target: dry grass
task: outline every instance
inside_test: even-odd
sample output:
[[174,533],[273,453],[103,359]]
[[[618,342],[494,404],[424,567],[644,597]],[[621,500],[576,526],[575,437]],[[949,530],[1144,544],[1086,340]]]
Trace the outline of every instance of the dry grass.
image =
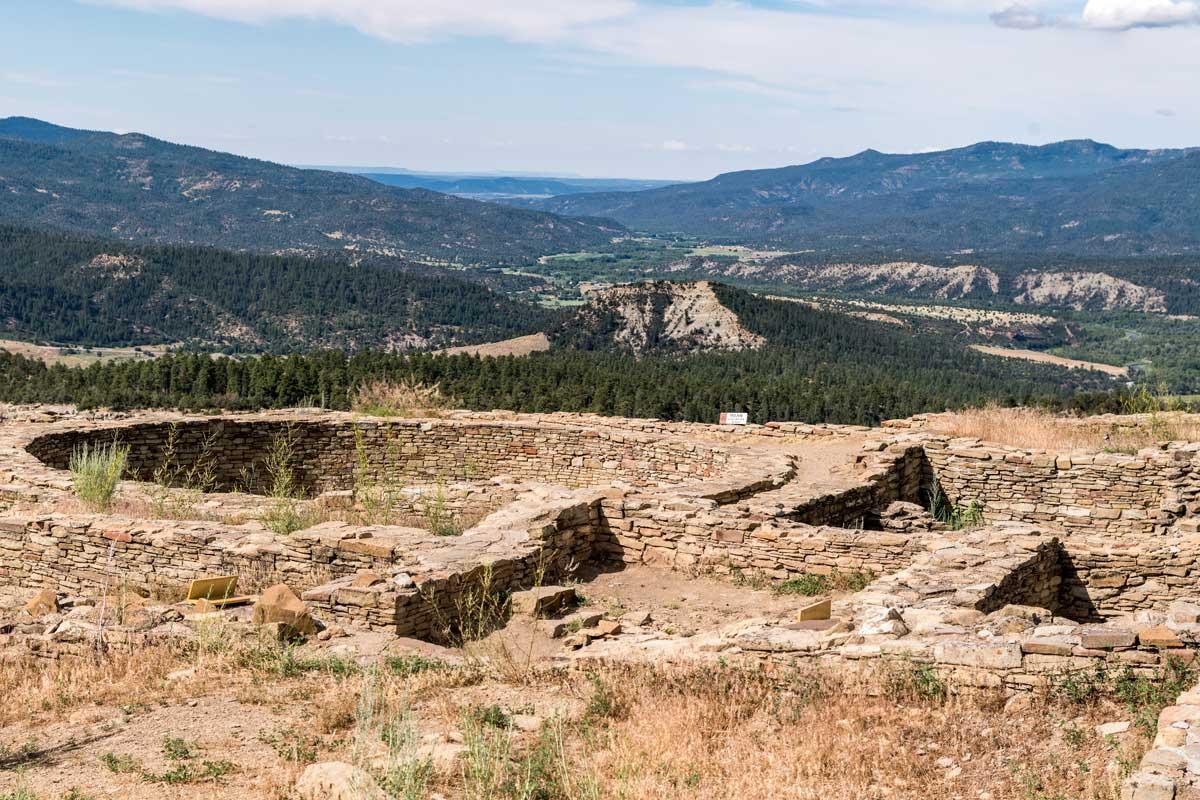
[[[0,729],[16,732],[81,718],[93,707],[130,707],[133,721],[211,697],[234,698],[279,722],[216,754],[241,766],[223,795],[266,800],[287,796],[287,780],[312,760],[356,760],[391,749],[388,771],[408,788],[391,796],[530,800],[724,799],[931,800],[1117,800],[1121,780],[1150,742],[1137,731],[1105,741],[1092,730],[1099,723],[1131,718],[1129,710],[1095,698],[1086,704],[1039,700],[1008,712],[997,693],[957,697],[921,690],[919,680],[855,680],[835,671],[759,672],[707,665],[691,667],[607,666],[590,671],[530,670],[517,683],[478,664],[455,668],[419,660],[372,669],[302,660],[256,644],[217,638],[205,654],[164,647],[98,661],[0,665]],[[459,737],[468,749],[454,767],[432,771],[412,745],[432,731]],[[63,777],[98,794],[118,780],[91,757]],[[517,731],[508,719],[516,713],[537,713],[547,721],[540,733]],[[33,786],[53,785],[54,761],[27,764]],[[249,751],[269,738],[275,755],[255,761]],[[15,773],[0,772],[0,797],[9,785]],[[21,742],[0,734],[0,744],[14,750]],[[184,666],[193,671],[184,679],[166,677]],[[42,800],[58,795],[34,792]]]
[[1176,412],[1163,412],[1116,419],[1109,417],[1087,418],[1069,417],[1038,409],[988,407],[938,415],[933,419],[930,429],[955,436],[973,438],[988,442],[1024,448],[1057,451],[1082,450],[1132,453],[1165,441],[1200,441],[1200,416]]
[[371,416],[395,417],[430,416],[437,417],[454,406],[452,399],[445,396],[438,384],[430,386],[410,379],[404,379],[399,381],[375,380],[363,383],[359,387],[352,405],[352,410]]
[[1091,728],[1117,712],[1110,707],[1037,707],[1006,715],[996,695],[925,702],[877,697],[865,702],[859,687],[803,676],[795,682],[791,693],[781,692],[759,676],[723,671],[641,672],[605,681],[613,693],[614,719],[586,757],[586,766],[600,781],[602,798],[739,798],[753,800],[782,797],[845,800],[872,798],[1030,800],[1114,800],[1123,774],[1147,746],[1144,739],[1115,744],[1100,739]]
[[[244,504],[236,508],[207,508],[186,502],[186,498],[181,498],[179,502],[164,506],[158,500],[148,497],[140,491],[127,489],[127,483],[117,491],[109,507],[102,512],[107,515],[132,519],[213,522],[231,525],[241,525],[256,517],[257,513],[252,504]],[[98,513],[96,509],[73,495],[63,495],[54,499],[53,512],[65,515]],[[45,513],[46,506],[45,501],[33,502],[21,501],[11,507],[12,514],[33,513]],[[264,499],[260,505],[267,505]]]
[[48,721],[62,718],[81,706],[103,704],[120,705],[134,699],[148,702],[158,698],[166,675],[181,664],[181,654],[173,648],[153,648],[136,653],[118,654],[101,659],[65,659],[48,664],[23,661],[0,663],[0,696],[6,699],[0,706],[0,729],[22,720]]

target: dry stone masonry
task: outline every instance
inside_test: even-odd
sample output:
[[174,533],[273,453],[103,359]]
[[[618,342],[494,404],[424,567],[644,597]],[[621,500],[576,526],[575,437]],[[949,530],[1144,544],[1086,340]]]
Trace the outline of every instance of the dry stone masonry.
[[[464,599],[482,591],[502,595],[550,584],[590,563],[642,564],[661,569],[784,580],[803,575],[857,574],[870,584],[857,593],[812,603],[796,622],[758,621],[723,631],[708,651],[764,663],[833,663],[855,669],[897,663],[923,665],[954,687],[991,687],[1013,692],[1046,690],[1062,675],[1097,666],[1151,672],[1172,659],[1191,659],[1200,637],[1200,444],[1174,442],[1133,454],[1036,452],[929,433],[903,422],[881,429],[795,424],[713,426],[568,414],[452,413],[436,419],[381,419],[313,410],[205,416],[142,413],[104,417],[29,415],[0,424],[0,585],[53,590],[43,602],[98,589],[171,595],[195,578],[237,573],[249,592],[283,584],[296,594],[320,623],[358,626],[437,641],[461,626]],[[315,508],[349,508],[380,486],[391,487],[400,508],[416,513],[434,490],[450,512],[477,511],[482,519],[457,536],[439,536],[423,528],[326,521],[288,535],[273,534],[258,520],[268,503],[269,463],[283,442],[297,485]],[[88,513],[74,498],[67,466],[73,450],[115,440],[130,448],[130,476],[119,492],[126,500],[150,497],[167,451],[175,452],[174,477],[208,465],[214,478],[191,519],[154,519],[151,513]],[[1129,799],[1174,798],[1200,779],[1200,737],[1193,742],[1192,723],[1200,724],[1200,703],[1187,694],[1160,722],[1159,740],[1125,790]],[[39,630],[33,649],[78,643],[78,631],[56,607],[47,614],[64,621]],[[929,514],[939,502],[943,508],[977,508],[982,524],[961,531]],[[136,647],[182,623],[164,616],[120,636]],[[0,624],[0,641],[19,633]]]

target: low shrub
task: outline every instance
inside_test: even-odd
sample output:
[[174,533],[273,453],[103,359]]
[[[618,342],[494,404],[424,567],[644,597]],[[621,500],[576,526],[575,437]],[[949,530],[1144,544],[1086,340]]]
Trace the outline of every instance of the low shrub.
[[73,450],[69,463],[69,468],[76,493],[85,504],[97,511],[104,511],[111,507],[117,487],[127,468],[129,448],[114,440],[110,443],[93,445],[85,443]]

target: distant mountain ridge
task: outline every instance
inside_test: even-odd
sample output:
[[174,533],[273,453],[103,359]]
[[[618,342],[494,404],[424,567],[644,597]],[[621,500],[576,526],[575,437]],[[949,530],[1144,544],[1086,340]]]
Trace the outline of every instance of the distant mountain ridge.
[[297,168],[164,141],[138,133],[120,134],[71,129],[28,118],[0,118],[0,221],[44,226],[92,234],[165,243],[194,243],[239,249],[316,254],[335,251],[469,263],[507,263],[604,244],[622,230],[608,221],[563,218],[552,214],[472,201],[426,190],[389,187],[360,176]]
[[563,214],[604,216],[640,230],[681,233],[788,248],[854,249],[887,247],[928,252],[947,252],[966,249],[1124,255],[1200,251],[1200,149],[1168,150],[1120,149],[1086,139],[1039,146],[986,142],[955,150],[896,156],[869,150],[847,158],[824,158],[806,165],[728,173],[707,181],[628,193],[579,194],[527,202],[526,206]]
[[672,181],[620,179],[587,179],[491,175],[446,175],[402,172],[354,172],[386,185],[407,188],[420,188],[480,200],[500,200],[518,198],[547,198],[560,195],[612,191],[638,191],[672,185]]

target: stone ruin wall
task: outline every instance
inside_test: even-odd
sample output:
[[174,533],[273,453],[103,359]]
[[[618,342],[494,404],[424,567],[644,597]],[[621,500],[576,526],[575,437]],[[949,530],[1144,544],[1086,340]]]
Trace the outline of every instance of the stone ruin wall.
[[[597,480],[611,469],[631,485],[603,490],[582,515],[571,497],[526,501],[515,488],[504,489],[512,503],[454,541],[465,543],[466,551],[454,552],[426,532],[391,528],[357,529],[337,523],[284,537],[208,522],[137,521],[97,515],[10,517],[0,522],[0,581],[32,586],[58,586],[72,591],[112,584],[118,578],[142,590],[173,584],[176,588],[199,576],[230,573],[289,584],[335,616],[416,635],[431,634],[426,586],[452,599],[457,574],[473,561],[491,559],[498,541],[536,539],[538,553],[566,553],[574,566],[593,559],[690,569],[757,571],[784,577],[806,572],[859,569],[883,572],[901,568],[915,551],[918,536],[834,527],[862,517],[866,507],[916,495],[920,465],[911,448],[863,473],[864,485],[849,492],[809,497],[796,505],[796,516],[832,524],[819,526],[752,510],[757,494],[785,485],[793,473],[789,458],[781,453],[737,445],[668,438],[662,431],[568,428],[558,421],[384,422],[356,420],[354,426],[329,424],[330,415],[265,415],[180,421],[175,447],[182,465],[199,456],[209,435],[222,481],[233,481],[260,458],[274,436],[291,434],[296,444],[296,467],[314,474],[332,469],[324,486],[339,486],[356,468],[358,451],[380,456],[381,470],[403,462],[405,470],[431,472],[458,460],[487,465],[487,471],[563,483]],[[60,470],[79,443],[110,441],[117,426],[75,426],[26,438],[25,447],[45,463],[22,474],[36,493],[69,486]],[[159,466],[170,425],[162,420],[121,424],[119,440],[130,446],[133,469],[142,478]],[[495,519],[519,508],[556,517],[556,531],[569,531],[570,545],[539,539],[543,524],[497,532]],[[363,571],[388,575],[410,566],[421,594],[338,585]],[[529,578],[527,565],[495,568],[497,587],[509,588]],[[771,435],[832,435],[794,427],[768,429]],[[451,503],[472,495],[478,485],[446,489]],[[333,489],[321,501],[346,502],[345,489]],[[431,556],[445,569],[430,568]],[[376,443],[356,448],[356,440]]]
[[0,581],[14,585],[58,588],[75,593],[107,586],[125,586],[131,590],[181,594],[189,582],[201,576],[236,574],[253,586],[281,582],[304,589],[334,577],[352,575],[361,570],[390,569],[393,565],[392,551],[373,539],[339,539],[306,532],[284,538],[265,534],[249,538],[245,532],[214,523],[161,522],[149,523],[87,515],[71,516],[45,515],[34,517],[0,517]]
[[[484,577],[476,565],[486,563],[489,590],[504,594],[541,580],[552,581],[592,558],[593,533],[598,521],[598,496],[560,498],[551,511],[539,506],[527,511],[501,511],[464,536],[436,538],[421,530],[389,528],[361,529],[334,522],[288,536],[248,532],[213,523],[149,523],[90,516],[0,517],[0,582],[72,593],[101,589],[181,597],[190,581],[205,576],[235,574],[240,576],[239,592],[254,591],[274,583],[286,583],[331,618],[407,636],[437,639],[459,614],[456,605],[468,586]],[[364,573],[379,576],[378,584],[362,588],[350,585]]]
[[724,505],[700,498],[687,502],[676,500],[664,505],[658,498],[636,494],[605,499],[602,506],[606,527],[596,549],[621,563],[639,563],[678,570],[703,570],[721,573],[736,571],[783,579],[805,573],[824,574],[857,570],[885,573],[906,567],[921,537],[900,532],[862,529],[861,522],[896,501],[911,501],[918,496],[925,470],[919,449],[907,447],[876,455],[872,469],[861,474],[862,484],[842,492],[816,494],[781,512],[758,507],[754,497]]
[[1200,470],[1197,445],[1172,445],[1162,449],[1147,449],[1135,455],[1112,453],[1057,453],[1019,449],[926,435],[903,435],[900,441],[920,441],[932,476],[950,504],[980,503],[986,522],[1014,521],[1051,527],[1061,532],[1062,564],[1061,604],[1067,615],[1081,620],[1111,617],[1146,609],[1165,609],[1173,600],[1195,594],[1200,583]]
[[[1200,578],[1200,482],[1193,446],[1120,454],[1058,455],[908,434],[866,445],[859,485],[843,492],[806,496],[784,509],[764,507],[761,494],[788,482],[787,465],[766,452],[750,460],[734,450],[758,437],[839,435],[836,427],[781,426],[709,430],[709,444],[670,438],[701,433],[696,426],[648,421],[634,432],[611,423],[570,430],[569,415],[547,415],[549,425],[510,425],[500,419],[466,424],[377,422],[363,426],[371,480],[458,480],[498,476],[575,486],[612,482],[614,470],[629,486],[564,492],[528,502],[520,496],[460,538],[434,542],[426,532],[392,528],[365,529],[335,524],[285,537],[199,522],[145,522],[90,515],[44,515],[0,518],[0,582],[81,590],[123,580],[150,586],[224,572],[290,584],[324,616],[410,636],[436,639],[454,626],[464,597],[484,586],[502,592],[558,578],[588,560],[610,560],[679,570],[756,571],[777,578],[860,568],[884,576],[861,597],[897,592],[923,568],[938,586],[939,536],[924,526],[869,529],[887,504],[925,498],[935,480],[951,503],[981,502],[988,523],[1019,521],[1049,530],[1031,545],[996,555],[986,550],[1010,535],[993,526],[978,532],[990,583],[966,571],[963,586],[932,592],[939,609],[916,607],[918,614],[1001,614],[1010,607],[1042,607],[1071,623],[1038,627],[1015,641],[965,636],[924,640],[917,634],[866,645],[823,641],[816,631],[750,632],[736,641],[741,652],[768,662],[826,663],[843,670],[869,669],[887,661],[927,665],[953,685],[1022,691],[1046,687],[1057,675],[1101,665],[1145,671],[1194,652],[1185,630],[1158,625],[1127,630],[1094,622],[1153,609],[1164,611],[1182,598],[1196,597]],[[1200,689],[1163,712],[1155,745],[1125,788],[1130,799],[1177,797],[1197,779],[1178,755],[1185,745],[1200,746]],[[345,490],[357,466],[353,428],[317,425],[296,436],[309,487],[322,491]],[[221,430],[221,479],[233,484],[288,422],[259,430],[228,422]],[[152,471],[167,428],[160,422],[124,431],[141,477]],[[110,435],[94,428],[39,439],[33,451],[52,465],[63,465],[80,437]],[[867,625],[887,620],[887,608],[855,610]],[[190,452],[198,453],[208,421],[187,431]],[[15,468],[0,494],[20,496]]]
[[[576,487],[623,481],[642,486],[693,481],[718,474],[726,461],[721,448],[659,436],[589,430],[576,427],[491,422],[472,424],[439,421],[330,419],[327,415],[310,415],[287,419],[259,415],[243,420],[235,417],[180,421],[176,427],[175,466],[185,470],[202,460],[212,465],[217,489],[263,492],[271,481],[265,464],[274,442],[291,441],[295,476],[300,487],[310,494],[351,489],[357,479],[380,483],[473,481],[502,475],[513,480],[550,483]],[[54,469],[66,469],[73,451],[84,444],[95,446],[117,439],[130,448],[129,469],[135,480],[150,481],[161,466],[172,425],[166,422],[147,422],[102,428],[86,427],[40,436],[29,444],[28,451]]]
[[951,440],[946,437],[927,436],[919,438],[936,480],[950,503],[981,502],[984,518],[990,521],[1017,521],[1058,526],[1067,534],[1103,534],[1113,542],[1142,542],[1148,536],[1162,535],[1182,518],[1200,512],[1200,468],[1194,447],[1162,450],[1137,455],[1113,454],[1059,454]]
[[[730,428],[650,421],[604,421],[572,415],[421,421],[361,420],[342,415],[291,413],[208,418],[181,423],[178,450],[198,456],[203,439],[216,429],[222,480],[237,480],[246,464],[257,464],[273,437],[291,432],[297,443],[297,466],[311,472],[313,485],[341,492],[358,467],[355,429],[376,476],[409,480],[414,475],[449,477],[486,474],[572,485],[599,481],[613,469],[631,485],[604,491],[589,507],[587,519],[573,518],[571,553],[577,564],[592,558],[681,570],[760,573],[776,579],[854,569],[889,575],[906,567],[928,539],[927,529],[870,529],[888,503],[921,499],[935,478],[951,502],[981,501],[988,521],[1013,520],[1049,525],[1062,531],[1055,606],[1074,619],[1098,619],[1166,605],[1195,591],[1200,544],[1165,535],[1187,525],[1198,496],[1190,449],[1178,448],[1134,456],[1104,455],[1061,457],[910,433],[866,443],[858,486],[839,492],[798,497],[787,508],[766,508],[760,498],[789,479],[786,458],[755,446],[760,437],[824,437],[863,433],[850,427],[783,425]],[[0,527],[0,580],[25,585],[97,586],[112,572],[144,586],[154,581],[182,583],[214,571],[271,577],[309,591],[367,570],[384,574],[405,568],[406,555],[423,554],[423,531],[356,533],[337,528],[279,538],[260,532],[253,536],[212,523],[124,521],[86,516],[6,519]],[[384,596],[360,607],[321,594],[312,600],[335,613],[389,627],[416,612],[416,606]],[[169,425],[160,420],[122,424],[120,438],[132,447],[135,468],[142,475],[156,467]],[[106,441],[113,431],[93,424],[33,437],[30,451],[57,467],[81,440]],[[541,514],[573,507],[553,500],[530,505]],[[448,487],[452,505],[476,490]],[[462,539],[489,536],[487,520]],[[708,429],[711,441],[671,438],[672,434],[698,436]],[[521,579],[518,570],[499,577],[505,585]],[[520,494],[506,488],[504,498],[521,506]]]
[[1142,610],[1165,609],[1176,599],[1200,595],[1200,541],[1195,538],[1152,540],[1141,546],[1116,546],[1100,537],[1062,539],[1062,605],[1067,616],[1078,619],[1089,619],[1119,616]]
[[403,636],[439,641],[460,624],[463,613],[484,593],[506,593],[560,580],[593,558],[593,532],[599,523],[598,497],[575,498],[553,511],[519,515],[519,532],[529,537],[498,551],[485,543],[473,553],[461,553],[443,569],[421,577],[419,583],[394,576],[363,587],[355,576],[344,577],[302,592],[301,599],[335,619],[350,621]]

